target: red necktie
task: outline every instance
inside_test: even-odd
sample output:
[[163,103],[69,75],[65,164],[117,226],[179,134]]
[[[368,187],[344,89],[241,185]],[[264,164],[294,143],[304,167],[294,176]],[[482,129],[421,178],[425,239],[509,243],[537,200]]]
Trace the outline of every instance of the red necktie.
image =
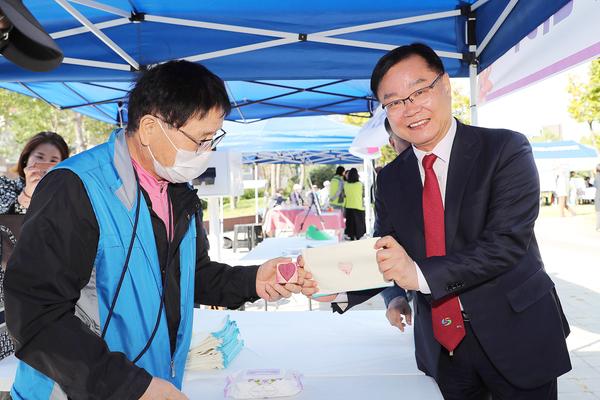
[[[433,153],[425,156],[422,162],[425,173],[422,202],[423,208],[426,250],[426,257],[446,255],[444,213],[444,208],[436,174],[433,169],[433,165],[437,158]],[[465,329],[459,302],[458,296],[452,296],[441,301],[432,304],[432,319],[434,336],[438,342],[448,350],[451,354],[465,336]]]

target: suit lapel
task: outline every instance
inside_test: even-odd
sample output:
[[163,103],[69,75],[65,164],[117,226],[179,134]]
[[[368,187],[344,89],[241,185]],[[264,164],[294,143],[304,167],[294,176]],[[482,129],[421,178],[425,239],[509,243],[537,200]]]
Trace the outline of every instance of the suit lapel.
[[457,121],[457,130],[452,149],[446,184],[445,205],[445,223],[446,245],[447,252],[451,249],[454,241],[458,225],[463,196],[470,174],[474,167],[474,163],[480,151],[480,141],[472,127],[466,126]]
[[[411,256],[416,259],[420,259],[425,258],[424,227],[423,223],[422,194],[423,188],[417,158],[411,146],[398,157],[402,157],[398,166],[399,171],[396,175],[398,179],[394,189],[395,197],[394,204],[402,206],[395,209],[401,214],[399,218],[394,218],[394,221],[398,221],[395,229],[404,246],[408,248]],[[411,237],[405,237],[400,233],[408,231],[412,233]],[[407,230],[407,226],[412,228]]]

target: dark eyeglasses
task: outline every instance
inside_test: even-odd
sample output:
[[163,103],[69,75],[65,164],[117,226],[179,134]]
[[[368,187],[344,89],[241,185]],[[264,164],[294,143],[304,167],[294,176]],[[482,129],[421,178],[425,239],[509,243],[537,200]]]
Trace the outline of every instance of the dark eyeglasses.
[[425,102],[430,98],[431,92],[435,85],[444,74],[439,74],[430,85],[422,88],[415,91],[405,98],[393,100],[381,106],[388,113],[394,113],[399,111],[403,109],[407,102],[421,104]]
[[227,133],[222,129],[217,130],[214,134],[210,139],[197,140],[183,130],[175,127],[170,124],[163,119],[157,116],[155,117],[163,122],[170,127],[176,129],[179,133],[183,134],[186,138],[193,142],[197,147],[196,152],[202,151],[206,151],[214,149],[222,140]]

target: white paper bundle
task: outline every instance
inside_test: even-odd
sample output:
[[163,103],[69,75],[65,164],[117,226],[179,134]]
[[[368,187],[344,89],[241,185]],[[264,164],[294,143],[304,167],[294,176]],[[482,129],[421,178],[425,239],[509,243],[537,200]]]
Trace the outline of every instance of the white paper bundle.
[[228,314],[222,322],[219,327],[211,332],[200,332],[193,335],[185,369],[194,370],[199,370],[222,369],[227,368],[230,363],[234,359],[244,346],[244,342],[239,337],[239,330],[235,321],[231,321]]

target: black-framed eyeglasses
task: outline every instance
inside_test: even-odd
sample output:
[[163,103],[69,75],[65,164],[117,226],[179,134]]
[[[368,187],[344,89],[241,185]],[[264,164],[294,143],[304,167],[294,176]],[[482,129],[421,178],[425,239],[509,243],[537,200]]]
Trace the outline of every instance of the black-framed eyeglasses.
[[157,116],[155,117],[171,127],[175,129],[182,134],[188,139],[194,143],[197,147],[196,152],[200,151],[211,150],[215,148],[223,139],[227,132],[222,129],[217,130],[212,137],[213,138],[207,139],[197,140],[180,128],[175,127],[171,125],[163,119]]
[[437,75],[437,76],[430,85],[419,89],[415,91],[405,98],[401,99],[396,99],[382,105],[382,108],[387,112],[395,112],[401,110],[405,106],[407,102],[419,104],[428,100],[432,90],[436,84],[443,75],[442,73]]

